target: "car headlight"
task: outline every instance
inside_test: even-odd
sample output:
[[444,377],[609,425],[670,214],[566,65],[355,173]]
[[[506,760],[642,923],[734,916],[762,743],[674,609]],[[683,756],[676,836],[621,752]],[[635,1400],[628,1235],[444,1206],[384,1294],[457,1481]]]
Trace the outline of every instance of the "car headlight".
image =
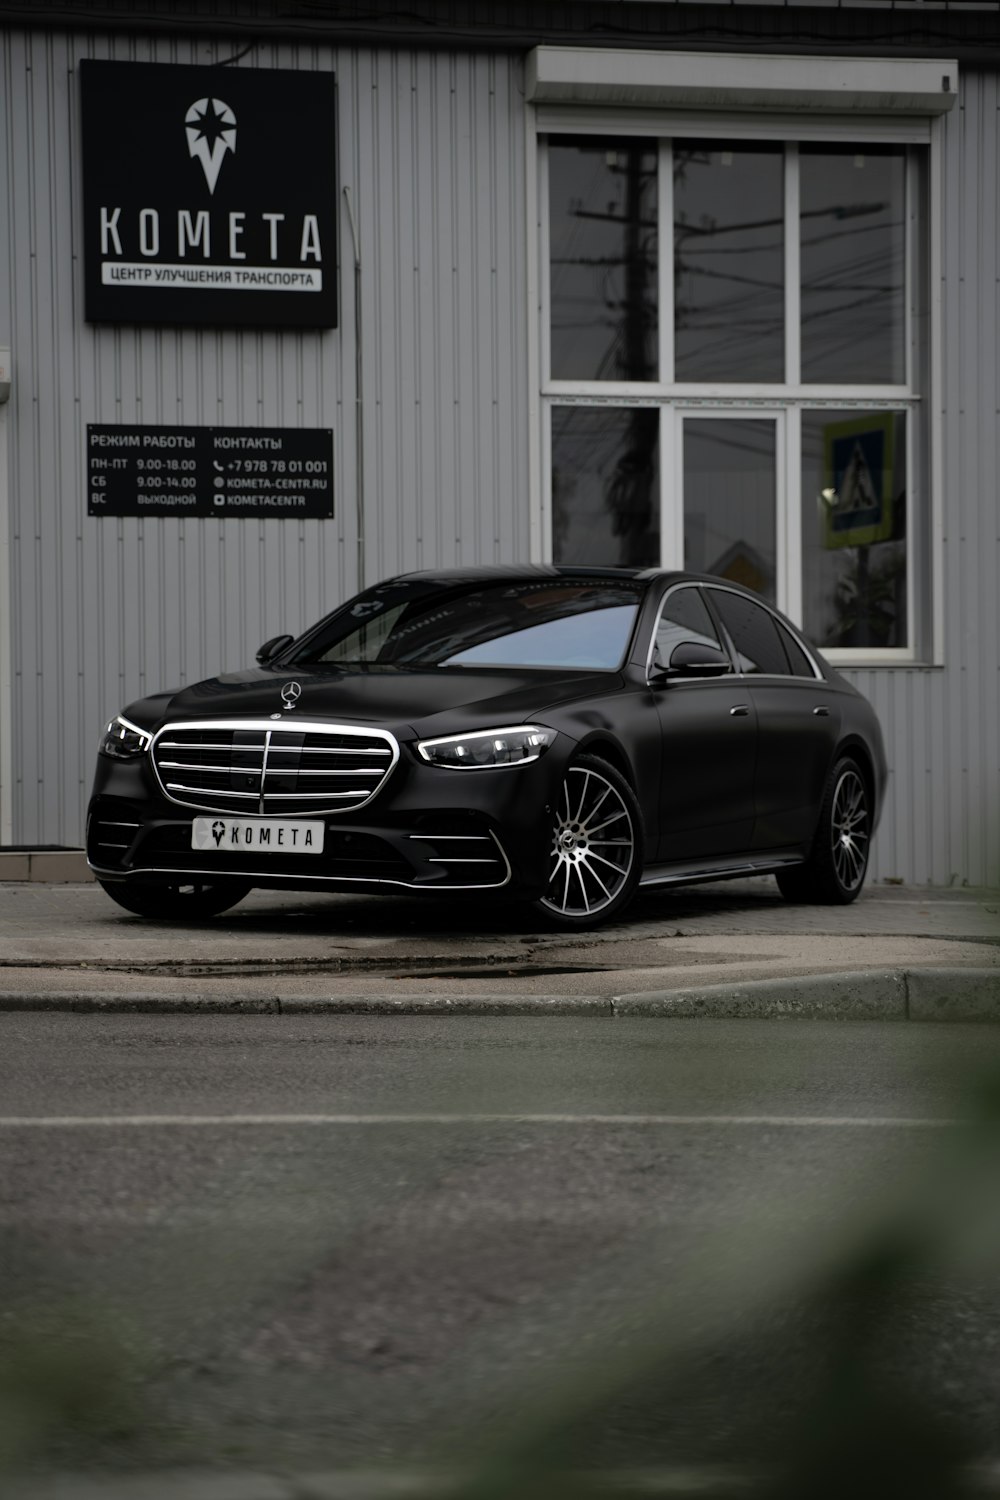
[[138,758],[148,750],[152,737],[149,733],[140,729],[119,714],[106,727],[102,735],[99,746],[99,753],[118,760],[130,760]]
[[421,741],[417,745],[418,753],[426,763],[444,768],[470,770],[524,765],[537,760],[554,740],[555,731],[536,725],[519,726],[475,731],[465,734]]

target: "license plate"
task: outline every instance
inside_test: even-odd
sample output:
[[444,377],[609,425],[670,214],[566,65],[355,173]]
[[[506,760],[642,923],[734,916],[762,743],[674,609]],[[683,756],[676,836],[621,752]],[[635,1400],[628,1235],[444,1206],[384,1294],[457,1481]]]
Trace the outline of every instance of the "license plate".
[[321,821],[240,819],[219,816],[194,818],[192,825],[192,848],[199,851],[252,852],[256,854],[320,854],[323,849],[325,825]]

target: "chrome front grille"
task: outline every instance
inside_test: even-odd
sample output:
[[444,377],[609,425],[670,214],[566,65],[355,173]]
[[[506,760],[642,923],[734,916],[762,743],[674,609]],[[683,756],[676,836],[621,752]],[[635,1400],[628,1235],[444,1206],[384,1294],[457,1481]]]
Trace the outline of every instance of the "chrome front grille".
[[252,816],[289,817],[353,811],[372,799],[398,760],[398,744],[386,731],[302,721],[232,720],[169,723],[155,737],[151,751],[156,774],[166,795],[175,802],[209,811],[225,811]]

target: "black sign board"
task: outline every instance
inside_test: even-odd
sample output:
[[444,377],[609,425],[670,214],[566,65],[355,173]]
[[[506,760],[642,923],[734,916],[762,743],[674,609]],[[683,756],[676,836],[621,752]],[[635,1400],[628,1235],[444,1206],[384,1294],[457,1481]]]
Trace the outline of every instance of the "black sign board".
[[92,322],[139,322],[233,326],[334,327],[337,321],[335,86],[333,73],[114,62],[82,60],[83,157],[86,318]]
[[89,516],[164,516],[204,518],[265,517],[273,519],[329,518],[334,515],[331,429],[290,429],[87,425],[87,478]]

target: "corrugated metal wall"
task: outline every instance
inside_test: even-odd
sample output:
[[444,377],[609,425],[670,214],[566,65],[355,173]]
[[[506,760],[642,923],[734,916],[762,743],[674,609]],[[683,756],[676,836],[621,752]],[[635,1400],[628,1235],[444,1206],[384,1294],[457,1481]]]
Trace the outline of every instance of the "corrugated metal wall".
[[998,175],[1000,171],[1000,92],[997,73],[964,70],[958,106],[944,119],[942,289],[944,588],[945,667],[938,669],[881,669],[847,673],[876,706],[886,735],[891,774],[888,805],[876,846],[874,875],[941,884],[1000,884],[1000,490],[998,278],[1000,274],[1000,220],[998,216]]
[[[0,277],[0,339],[14,346],[16,383],[9,419],[14,641],[15,841],[79,842],[96,734],[103,716],[145,691],[244,664],[266,635],[302,626],[356,587],[353,269],[348,220],[341,212],[342,329],[328,334],[251,334],[92,328],[83,323],[77,63],[85,55],[177,62],[209,61],[219,55],[212,44],[10,33],[3,44],[0,252],[10,261],[10,277]],[[525,558],[529,548],[524,155],[521,61],[515,56],[281,46],[257,48],[254,64],[336,70],[340,94],[339,172],[356,205],[362,249],[367,578],[410,567]],[[932,882],[1000,882],[1000,506],[997,499],[998,329],[1000,115],[996,75],[964,72],[960,105],[944,123],[945,668],[886,668],[849,673],[876,705],[885,729],[893,777],[873,874]],[[337,516],[333,522],[118,520],[86,518],[83,435],[87,421],[334,426]]]
[[[78,64],[83,56],[202,64],[230,54],[230,45],[14,32],[1,35],[3,144],[0,150],[0,256],[10,267],[0,278],[0,340],[14,347],[15,385],[9,412],[14,686],[13,841],[80,843],[96,740],[102,719],[142,693],[247,664],[263,639],[285,629],[295,632],[356,590],[357,578],[354,273],[350,225],[341,199],[341,328],[329,333],[257,333],[91,327],[83,322]],[[523,108],[520,58],[280,46],[259,48],[239,65],[335,70],[339,89],[339,175],[353,199],[361,243],[367,581],[417,566],[511,560],[527,555],[526,328]],[[336,516],[333,521],[98,519],[86,517],[84,440],[87,422],[298,426],[334,428]]]

